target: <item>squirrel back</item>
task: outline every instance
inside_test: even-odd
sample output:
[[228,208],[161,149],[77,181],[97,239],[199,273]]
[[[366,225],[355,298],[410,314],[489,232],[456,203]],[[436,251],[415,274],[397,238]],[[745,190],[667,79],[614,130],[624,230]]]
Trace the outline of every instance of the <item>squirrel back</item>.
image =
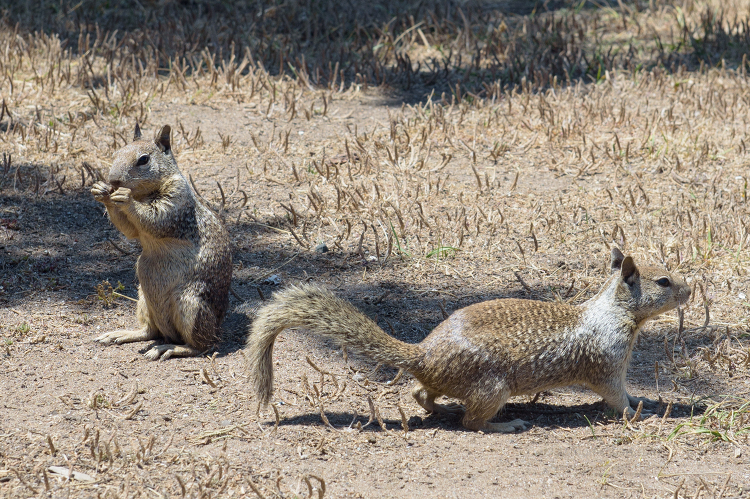
[[597,296],[578,306],[517,299],[501,299],[482,302],[456,311],[439,325],[419,345],[408,344],[391,337],[349,303],[314,285],[293,287],[275,294],[270,303],[259,310],[247,343],[248,360],[260,402],[268,403],[272,392],[273,376],[271,359],[275,336],[288,327],[301,327],[361,353],[373,360],[404,369],[419,381],[412,394],[427,411],[456,412],[449,407],[434,403],[436,396],[445,395],[459,399],[465,404],[464,426],[473,430],[510,431],[525,427],[526,422],[517,422],[495,425],[487,422],[511,396],[536,393],[554,387],[581,383],[602,395],[610,406],[631,416],[635,414],[631,405],[649,399],[638,399],[627,394],[624,386],[625,375],[638,331],[646,320],[684,303],[690,295],[690,289],[682,279],[655,267],[637,268],[632,259],[613,249],[611,263],[614,273]]

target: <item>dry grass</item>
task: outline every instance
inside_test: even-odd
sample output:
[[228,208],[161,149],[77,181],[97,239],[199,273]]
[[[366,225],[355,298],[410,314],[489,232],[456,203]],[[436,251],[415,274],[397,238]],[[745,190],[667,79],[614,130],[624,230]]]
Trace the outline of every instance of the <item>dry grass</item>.
[[[682,320],[666,316],[645,331],[646,341],[662,350],[654,371],[658,395],[697,402],[696,413],[624,425],[614,416],[589,424],[592,438],[669,449],[668,465],[675,453],[747,451],[750,416],[747,381],[750,377],[747,164],[750,108],[748,4],[739,1],[723,3],[644,1],[596,5],[586,2],[551,2],[531,8],[528,2],[429,2],[370,2],[343,10],[338,2],[252,4],[159,1],[138,3],[85,0],[81,2],[1,2],[0,56],[0,190],[1,300],[9,304],[0,334],[4,363],[19,357],[19,343],[54,349],[60,340],[39,330],[33,297],[71,288],[59,275],[69,260],[53,252],[40,255],[28,248],[27,204],[75,196],[106,174],[112,153],[128,141],[135,119],[153,129],[159,119],[172,118],[178,160],[193,175],[194,185],[238,234],[258,229],[278,258],[268,258],[248,281],[262,293],[262,281],[324,245],[335,253],[337,274],[413,286],[413,296],[434,298],[437,307],[452,309],[497,293],[579,302],[597,289],[609,248],[615,243],[640,261],[661,264],[686,276],[696,290]],[[142,494],[212,497],[235,495],[323,497],[329,477],[272,466],[247,470],[227,452],[227,441],[274,443],[273,431],[289,439],[288,429],[242,422],[221,428],[192,429],[179,449],[169,440],[118,434],[118,426],[77,425],[68,435],[53,436],[0,427],[0,493],[10,496],[95,494],[86,477],[108,476],[100,497],[129,497]],[[281,392],[287,403],[253,421],[273,421],[296,409],[319,415],[323,427],[299,440],[298,456],[354,452],[377,424],[392,448],[419,437],[409,432],[403,384],[387,385],[351,366],[337,370],[308,358],[314,383],[302,373],[295,393]],[[125,421],[159,407],[131,385],[60,398],[70,410]],[[233,398],[251,405],[244,385],[204,358],[191,373],[201,388],[224,394],[210,401],[220,405]],[[110,306],[128,292],[101,279],[89,282],[88,299],[73,303],[76,326],[95,324],[100,302]],[[673,496],[723,497],[743,485],[740,477],[717,484],[659,472]],[[221,128],[191,118],[190,110],[246,113],[252,123]],[[330,420],[329,407],[352,406],[356,416],[348,428]],[[128,242],[109,239],[108,249],[123,258],[139,253]],[[378,307],[392,291],[375,289],[366,302]],[[49,470],[49,465],[62,462],[74,472],[71,480]],[[609,466],[602,469],[601,485],[613,484]],[[327,274],[311,266],[293,277]],[[426,327],[405,336],[417,341]]]

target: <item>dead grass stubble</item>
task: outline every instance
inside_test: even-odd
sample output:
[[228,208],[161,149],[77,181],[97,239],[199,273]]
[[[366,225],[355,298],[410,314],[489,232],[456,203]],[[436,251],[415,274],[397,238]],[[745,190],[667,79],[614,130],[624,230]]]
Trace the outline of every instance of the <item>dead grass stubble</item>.
[[[299,8],[240,12],[235,23],[258,31],[216,30],[216,26],[235,26],[221,10],[211,11],[203,28],[192,10],[171,9],[161,25],[151,25],[116,3],[111,16],[76,17],[74,5],[60,4],[68,15],[56,16],[12,3],[0,31],[0,143],[3,149],[0,191],[10,197],[65,196],[103,178],[113,151],[127,142],[134,119],[149,124],[153,107],[170,103],[225,106],[244,105],[274,124],[266,138],[249,131],[251,148],[226,134],[215,141],[208,131],[176,124],[175,148],[201,157],[226,156],[244,164],[230,185],[197,178],[193,185],[231,223],[248,220],[274,227],[307,251],[323,243],[352,260],[401,267],[406,280],[438,274],[461,280],[490,263],[496,276],[513,276],[529,296],[579,301],[600,281],[600,263],[613,242],[636,256],[691,276],[696,291],[681,321],[663,317],[659,328],[667,360],[655,367],[655,376],[668,375],[674,390],[708,376],[730,385],[750,372],[747,314],[748,264],[747,146],[748,142],[747,18],[736,3],[722,11],[698,2],[658,2],[510,17],[470,3],[462,6],[447,2],[387,21],[368,11],[344,24],[339,35],[325,35],[331,5],[322,4],[299,33],[285,28],[301,16]],[[184,467],[168,488],[187,497],[219,496],[230,486],[262,495],[282,494],[282,476],[263,471],[244,481],[221,456],[203,461],[148,440],[121,444],[116,435],[85,427],[80,442],[62,443],[45,436],[45,453],[75,455],[64,482],[30,466],[12,469],[20,487],[34,494],[74,486],[76,469],[96,473],[178,462]],[[715,397],[701,416],[624,426],[616,438],[655,438],[667,445],[706,446],[716,442],[747,445],[750,426],[747,395]],[[385,127],[348,126],[341,139],[306,149],[291,132],[295,126],[338,120],[337,105],[369,95],[368,86],[428,93],[431,97],[391,110]],[[324,405],[341,398],[347,384],[310,362],[321,378],[317,384],[303,381],[304,396],[329,428]],[[347,383],[369,398],[370,421],[386,429],[380,406],[400,412],[403,434],[409,429],[398,399],[382,388],[376,402],[352,373]],[[89,394],[88,410],[120,411],[123,418],[138,417],[137,389],[116,401],[101,392]],[[31,260],[10,261],[15,273],[0,280],[0,294],[40,285]],[[256,185],[279,186],[286,194],[276,206],[256,206],[248,195]],[[0,240],[9,245],[20,229],[17,218],[1,218]],[[304,476],[308,496],[325,494],[324,477]],[[104,497],[128,496],[131,484],[125,481],[107,488]],[[239,426],[230,433],[199,435],[203,441],[243,434]],[[34,32],[33,22],[45,23],[58,32]],[[4,333],[19,340],[29,329],[19,327]],[[242,24],[245,14],[262,21]],[[500,277],[482,284],[491,290]],[[317,451],[330,444],[321,437]]]

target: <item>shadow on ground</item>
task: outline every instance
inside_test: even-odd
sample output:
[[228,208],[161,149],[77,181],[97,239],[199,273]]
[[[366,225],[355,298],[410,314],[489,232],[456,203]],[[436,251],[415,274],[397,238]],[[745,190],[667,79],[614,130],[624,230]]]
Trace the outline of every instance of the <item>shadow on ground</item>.
[[[578,404],[570,406],[564,406],[536,403],[507,403],[491,422],[503,422],[519,419],[532,423],[532,427],[554,428],[559,427],[570,429],[589,427],[604,419],[610,421],[620,419],[602,402],[590,404]],[[461,415],[426,414],[421,410],[419,415],[407,415],[409,429],[429,430],[439,428],[451,431],[460,431],[471,432],[460,425]],[[309,413],[280,419],[279,426],[319,426],[324,424],[320,416],[311,410]],[[325,411],[325,414],[331,425],[337,428],[347,427],[363,415],[346,412]],[[702,414],[705,409],[699,405],[674,404],[671,411],[671,417],[682,417]],[[384,418],[383,421],[387,429],[393,431],[403,431],[402,420]],[[376,433],[382,431],[377,421],[373,421],[362,429]],[[658,416],[663,416],[666,405],[661,405],[657,411]],[[275,421],[263,423],[267,427],[274,427]]]

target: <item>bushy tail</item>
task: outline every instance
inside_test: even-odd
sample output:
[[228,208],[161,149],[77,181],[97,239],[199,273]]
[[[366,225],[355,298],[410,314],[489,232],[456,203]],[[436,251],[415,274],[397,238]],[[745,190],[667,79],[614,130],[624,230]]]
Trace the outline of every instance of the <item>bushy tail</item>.
[[377,362],[412,371],[423,356],[420,346],[402,342],[385,333],[380,327],[348,302],[335,296],[332,292],[313,285],[307,284],[288,288],[275,294],[270,302],[259,310],[253,323],[246,347],[249,369],[254,372],[253,382],[261,404],[266,405],[271,398],[273,387],[272,351],[276,337],[286,328],[301,327],[319,335],[333,339],[337,344],[346,346]]

